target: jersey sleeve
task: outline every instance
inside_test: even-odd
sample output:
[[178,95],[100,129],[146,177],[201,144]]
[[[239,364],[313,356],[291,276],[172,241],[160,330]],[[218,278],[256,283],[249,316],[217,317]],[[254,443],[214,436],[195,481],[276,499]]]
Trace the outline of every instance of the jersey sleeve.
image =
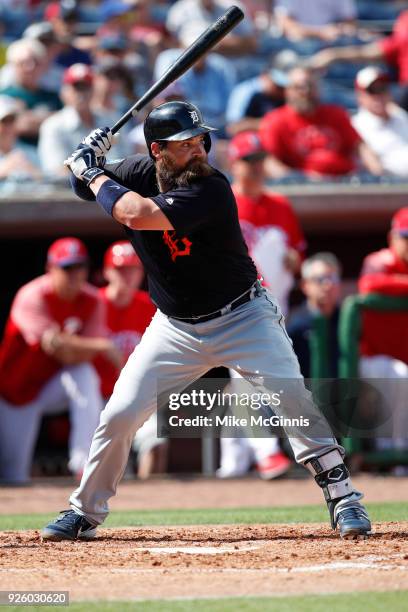
[[28,344],[33,346],[40,343],[42,337],[45,331],[56,327],[56,323],[50,314],[44,300],[41,295],[34,287],[26,286],[21,289],[17,294],[12,305],[10,316],[11,319],[19,330],[24,339]]
[[220,177],[207,177],[186,188],[178,188],[150,198],[156,203],[172,224],[177,233],[189,233],[223,218],[223,216],[229,208],[233,199],[232,193],[228,182]]
[[392,35],[379,40],[377,44],[380,45],[379,46],[386,62],[391,65],[394,66],[398,64],[398,60],[400,49],[400,41],[396,35]]

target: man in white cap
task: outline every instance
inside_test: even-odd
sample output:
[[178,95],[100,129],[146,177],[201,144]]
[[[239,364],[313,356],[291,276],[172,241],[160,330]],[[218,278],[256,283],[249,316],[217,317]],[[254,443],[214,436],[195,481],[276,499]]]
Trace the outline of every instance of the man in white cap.
[[390,91],[388,75],[378,67],[368,66],[359,71],[356,77],[356,87],[359,110],[352,120],[353,125],[362,138],[377,155],[385,173],[404,178],[408,177],[408,113],[399,106],[393,102]]

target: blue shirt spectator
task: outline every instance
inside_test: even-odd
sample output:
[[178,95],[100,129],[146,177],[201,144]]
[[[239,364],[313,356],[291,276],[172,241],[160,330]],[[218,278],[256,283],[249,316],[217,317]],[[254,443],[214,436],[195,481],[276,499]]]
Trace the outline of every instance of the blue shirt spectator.
[[[223,129],[225,125],[225,114],[227,102],[235,83],[235,72],[228,59],[216,54],[210,54],[197,62],[192,68],[179,78],[177,82],[186,98],[201,109],[206,121],[215,127]],[[181,53],[180,49],[171,49],[163,52],[158,56],[154,71],[154,80],[158,79],[176,59]]]
[[282,105],[285,101],[284,94],[284,90],[287,80],[284,73],[280,71],[272,69],[270,71],[237,84],[233,89],[229,98],[226,110],[226,118],[228,133],[233,134],[245,130],[257,130],[259,125],[259,120],[268,112]]

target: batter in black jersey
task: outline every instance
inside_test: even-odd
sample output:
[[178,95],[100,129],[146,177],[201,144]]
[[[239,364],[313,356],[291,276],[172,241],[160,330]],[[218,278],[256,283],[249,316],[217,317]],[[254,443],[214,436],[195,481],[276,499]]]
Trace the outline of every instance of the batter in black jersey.
[[[216,170],[208,167],[206,176],[192,176],[186,185],[167,185],[168,190],[160,194],[154,161],[148,156],[137,155],[111,164],[106,164],[104,168],[105,175],[144,197],[151,199],[169,220],[173,229],[161,231],[138,231],[126,227],[127,234],[147,271],[150,295],[153,301],[162,312],[170,316],[187,317],[209,313],[221,308],[246,291],[256,281],[256,269],[248,253],[239,225],[236,202],[228,181],[225,176]],[[76,182],[78,194],[94,200],[93,193],[83,190],[83,183]],[[204,137],[199,135],[196,139],[198,151],[202,150],[205,156]]]
[[[66,162],[74,176],[73,185],[77,194],[84,199],[94,199],[123,226],[147,269],[150,293],[158,308],[151,323],[121,372],[111,397],[101,415],[81,482],[70,498],[71,510],[66,511],[41,532],[46,540],[69,540],[92,537],[109,512],[108,503],[125,469],[134,434],[157,409],[160,401],[181,392],[215,366],[225,366],[249,382],[267,389],[268,381],[290,382],[289,403],[282,402],[281,411],[296,417],[310,413],[312,422],[319,419],[309,391],[305,388],[297,359],[284,327],[282,314],[276,301],[259,283],[240,230],[235,200],[226,178],[207,163],[211,128],[204,124],[200,111],[190,103],[174,101],[155,107],[146,118],[144,127],[149,156],[136,156],[114,164],[105,164],[105,157],[113,139],[109,129],[96,129],[88,136]],[[296,460],[309,470],[324,491],[333,527],[345,538],[364,537],[370,532],[370,523],[359,492],[355,491],[343,460],[344,451],[327,427],[327,433],[299,432],[296,437],[289,437]]]

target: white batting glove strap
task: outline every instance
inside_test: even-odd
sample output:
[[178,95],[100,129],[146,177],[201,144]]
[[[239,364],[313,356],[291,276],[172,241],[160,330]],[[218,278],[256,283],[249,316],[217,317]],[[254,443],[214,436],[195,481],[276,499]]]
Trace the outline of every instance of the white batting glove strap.
[[88,185],[98,174],[103,174],[103,170],[97,167],[96,155],[92,148],[88,147],[84,147],[76,150],[64,161],[64,165],[68,166],[73,174],[79,179],[83,181]]
[[83,139],[82,143],[92,148],[98,158],[101,157],[105,157],[107,153],[110,149],[112,145],[113,139],[113,135],[109,127],[103,128],[98,128],[94,130],[84,139]]

